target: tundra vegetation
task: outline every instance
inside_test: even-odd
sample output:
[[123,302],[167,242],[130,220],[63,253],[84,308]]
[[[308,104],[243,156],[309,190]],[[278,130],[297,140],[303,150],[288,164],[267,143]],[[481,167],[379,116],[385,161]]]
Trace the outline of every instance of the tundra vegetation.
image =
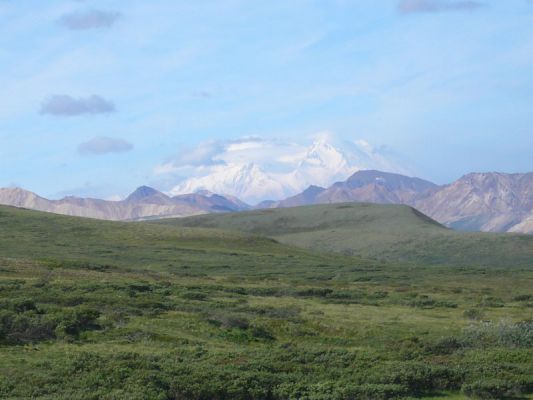
[[[284,244],[261,234],[182,226],[172,223],[119,223],[73,218],[0,206],[0,399],[81,399],[256,400],[445,399],[533,399],[533,264],[531,241],[523,236],[466,236],[465,250],[459,255],[452,232],[444,245],[424,242],[414,257],[408,258],[395,247],[382,258],[368,251],[365,255],[318,252]],[[407,237],[406,246],[416,250],[416,238]],[[438,263],[428,252],[439,249]]]

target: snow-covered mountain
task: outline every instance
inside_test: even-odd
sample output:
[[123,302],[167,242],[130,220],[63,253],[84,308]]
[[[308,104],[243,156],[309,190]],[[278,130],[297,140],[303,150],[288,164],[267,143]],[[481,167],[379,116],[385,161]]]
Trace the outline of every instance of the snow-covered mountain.
[[[257,164],[253,162],[243,163],[232,161],[213,166],[206,173],[188,178],[169,191],[173,195],[196,192],[200,190],[207,190],[218,193],[236,196],[250,204],[254,204],[266,200],[279,200],[295,195],[311,185],[327,187],[335,182],[344,180],[357,171],[364,169],[378,169],[388,171],[395,170],[393,163],[388,160],[379,152],[363,141],[344,143],[340,146],[335,146],[324,136],[312,142],[311,146],[292,156],[294,163],[281,173],[277,167],[275,159],[263,166]],[[292,157],[285,154],[285,158]]]
[[173,195],[178,195],[188,193],[193,193],[205,190],[217,193],[227,194],[252,203],[274,196],[276,198],[283,198],[292,193],[281,181],[277,181],[275,177],[271,176],[263,171],[259,166],[253,163],[247,164],[231,164],[213,167],[209,175],[197,177],[193,177],[187,180],[175,187],[169,192]]

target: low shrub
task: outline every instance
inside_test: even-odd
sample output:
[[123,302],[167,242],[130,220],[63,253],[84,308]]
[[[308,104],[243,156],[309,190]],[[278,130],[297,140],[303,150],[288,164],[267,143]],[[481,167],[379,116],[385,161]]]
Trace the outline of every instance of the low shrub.
[[233,328],[244,330],[248,329],[250,325],[249,321],[245,318],[239,316],[222,314],[212,315],[208,318],[208,322],[215,325],[228,329],[235,329]]
[[521,388],[518,384],[498,379],[493,379],[489,380],[481,380],[465,384],[462,387],[462,392],[469,397],[477,399],[498,399],[513,398],[519,396],[521,393]]
[[522,347],[527,348],[533,346],[533,322],[529,321],[525,321],[517,323],[500,322],[498,325],[492,322],[485,322],[469,326],[464,330],[462,339],[465,344],[471,347],[478,347],[491,346]]
[[327,296],[332,294],[334,290],[327,288],[307,288],[309,289],[299,290],[297,293],[298,296],[305,297],[327,297]]
[[533,300],[533,295],[525,294],[521,294],[523,295],[518,295],[512,298],[513,301],[522,302],[529,301]]
[[206,300],[208,296],[206,294],[198,292],[187,292],[183,294],[180,296],[184,299],[191,300],[203,301]]
[[442,301],[436,300],[426,295],[417,295],[411,299],[404,302],[404,304],[410,307],[426,309],[439,308],[457,308],[457,304],[453,302],[449,301]]
[[56,317],[57,325],[55,329],[55,332],[58,337],[72,337],[77,338],[81,332],[100,328],[96,320],[100,317],[100,312],[96,310],[81,308],[80,309],[70,310],[64,312]]
[[463,380],[463,374],[458,370],[445,366],[438,366],[415,362],[395,363],[388,368],[379,379],[379,383],[400,385],[408,389],[410,393],[424,393],[425,391],[459,389]]
[[55,330],[57,323],[46,316],[32,311],[22,313],[18,313],[10,311],[2,311],[0,314],[0,343],[14,345],[36,342],[55,338]]
[[468,309],[463,312],[463,317],[470,320],[474,321],[478,321],[482,319],[484,315],[484,314],[483,310],[474,308],[472,309]]
[[250,330],[251,335],[255,338],[264,340],[271,341],[275,340],[275,338],[266,328],[259,326],[252,326]]
[[459,339],[454,337],[446,337],[442,338],[435,342],[427,344],[425,347],[426,353],[437,355],[447,355],[452,354],[463,347],[463,345]]
[[505,304],[502,299],[493,297],[491,296],[483,296],[483,297],[480,302],[480,306],[485,307],[496,308],[500,308],[505,306]]

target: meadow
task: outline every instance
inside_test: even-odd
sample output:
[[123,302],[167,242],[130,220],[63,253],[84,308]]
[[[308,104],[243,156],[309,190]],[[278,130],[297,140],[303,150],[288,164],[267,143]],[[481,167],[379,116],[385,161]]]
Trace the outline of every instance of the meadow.
[[[387,217],[390,227],[365,238],[366,246],[335,248],[318,246],[316,237],[298,226],[301,210],[294,211],[282,230],[260,231],[253,219],[246,219],[255,229],[224,223],[199,223],[201,219],[157,221],[148,223],[119,223],[67,217],[0,206],[0,399],[190,399],[194,400],[259,399],[269,400],[430,399],[521,399],[533,398],[533,251],[529,237],[509,235],[458,236],[417,214],[412,222]],[[331,247],[326,222],[343,227],[320,209],[321,241]],[[418,251],[415,255],[391,241],[398,236]],[[342,212],[359,219],[358,209],[340,208]],[[345,226],[352,237],[366,234]],[[439,244],[438,234],[449,238],[445,245]],[[300,241],[284,238],[296,233]],[[433,234],[412,234],[426,229]]]

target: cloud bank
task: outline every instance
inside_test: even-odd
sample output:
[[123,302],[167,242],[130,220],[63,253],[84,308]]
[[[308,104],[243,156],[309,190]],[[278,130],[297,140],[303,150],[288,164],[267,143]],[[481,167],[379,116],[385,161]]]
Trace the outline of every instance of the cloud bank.
[[414,13],[435,13],[442,12],[465,11],[473,11],[482,8],[486,4],[478,1],[439,0],[401,0],[398,7],[400,12],[407,14]]
[[[231,153],[235,154],[239,150],[245,150],[249,155],[252,148],[257,148],[266,149],[269,145],[260,138],[252,137],[229,140],[211,140],[205,141],[192,148],[183,149],[172,159],[171,164],[174,168],[189,167],[207,167],[219,165],[224,165],[231,161],[231,157],[227,157]],[[244,146],[246,148],[240,149]]]
[[94,95],[84,98],[74,98],[68,95],[53,95],[44,100],[41,106],[41,113],[57,116],[77,116],[85,114],[102,114],[111,113],[116,111],[115,106],[113,103],[98,95]]
[[102,155],[112,153],[120,153],[127,152],[133,149],[133,145],[125,140],[107,137],[96,137],[86,142],[82,143],[78,146],[78,152],[82,155]]
[[97,10],[88,10],[90,11],[79,12],[75,12],[63,15],[58,21],[59,24],[71,30],[83,30],[105,28],[109,28],[120,18],[121,14],[117,12],[109,12]]

